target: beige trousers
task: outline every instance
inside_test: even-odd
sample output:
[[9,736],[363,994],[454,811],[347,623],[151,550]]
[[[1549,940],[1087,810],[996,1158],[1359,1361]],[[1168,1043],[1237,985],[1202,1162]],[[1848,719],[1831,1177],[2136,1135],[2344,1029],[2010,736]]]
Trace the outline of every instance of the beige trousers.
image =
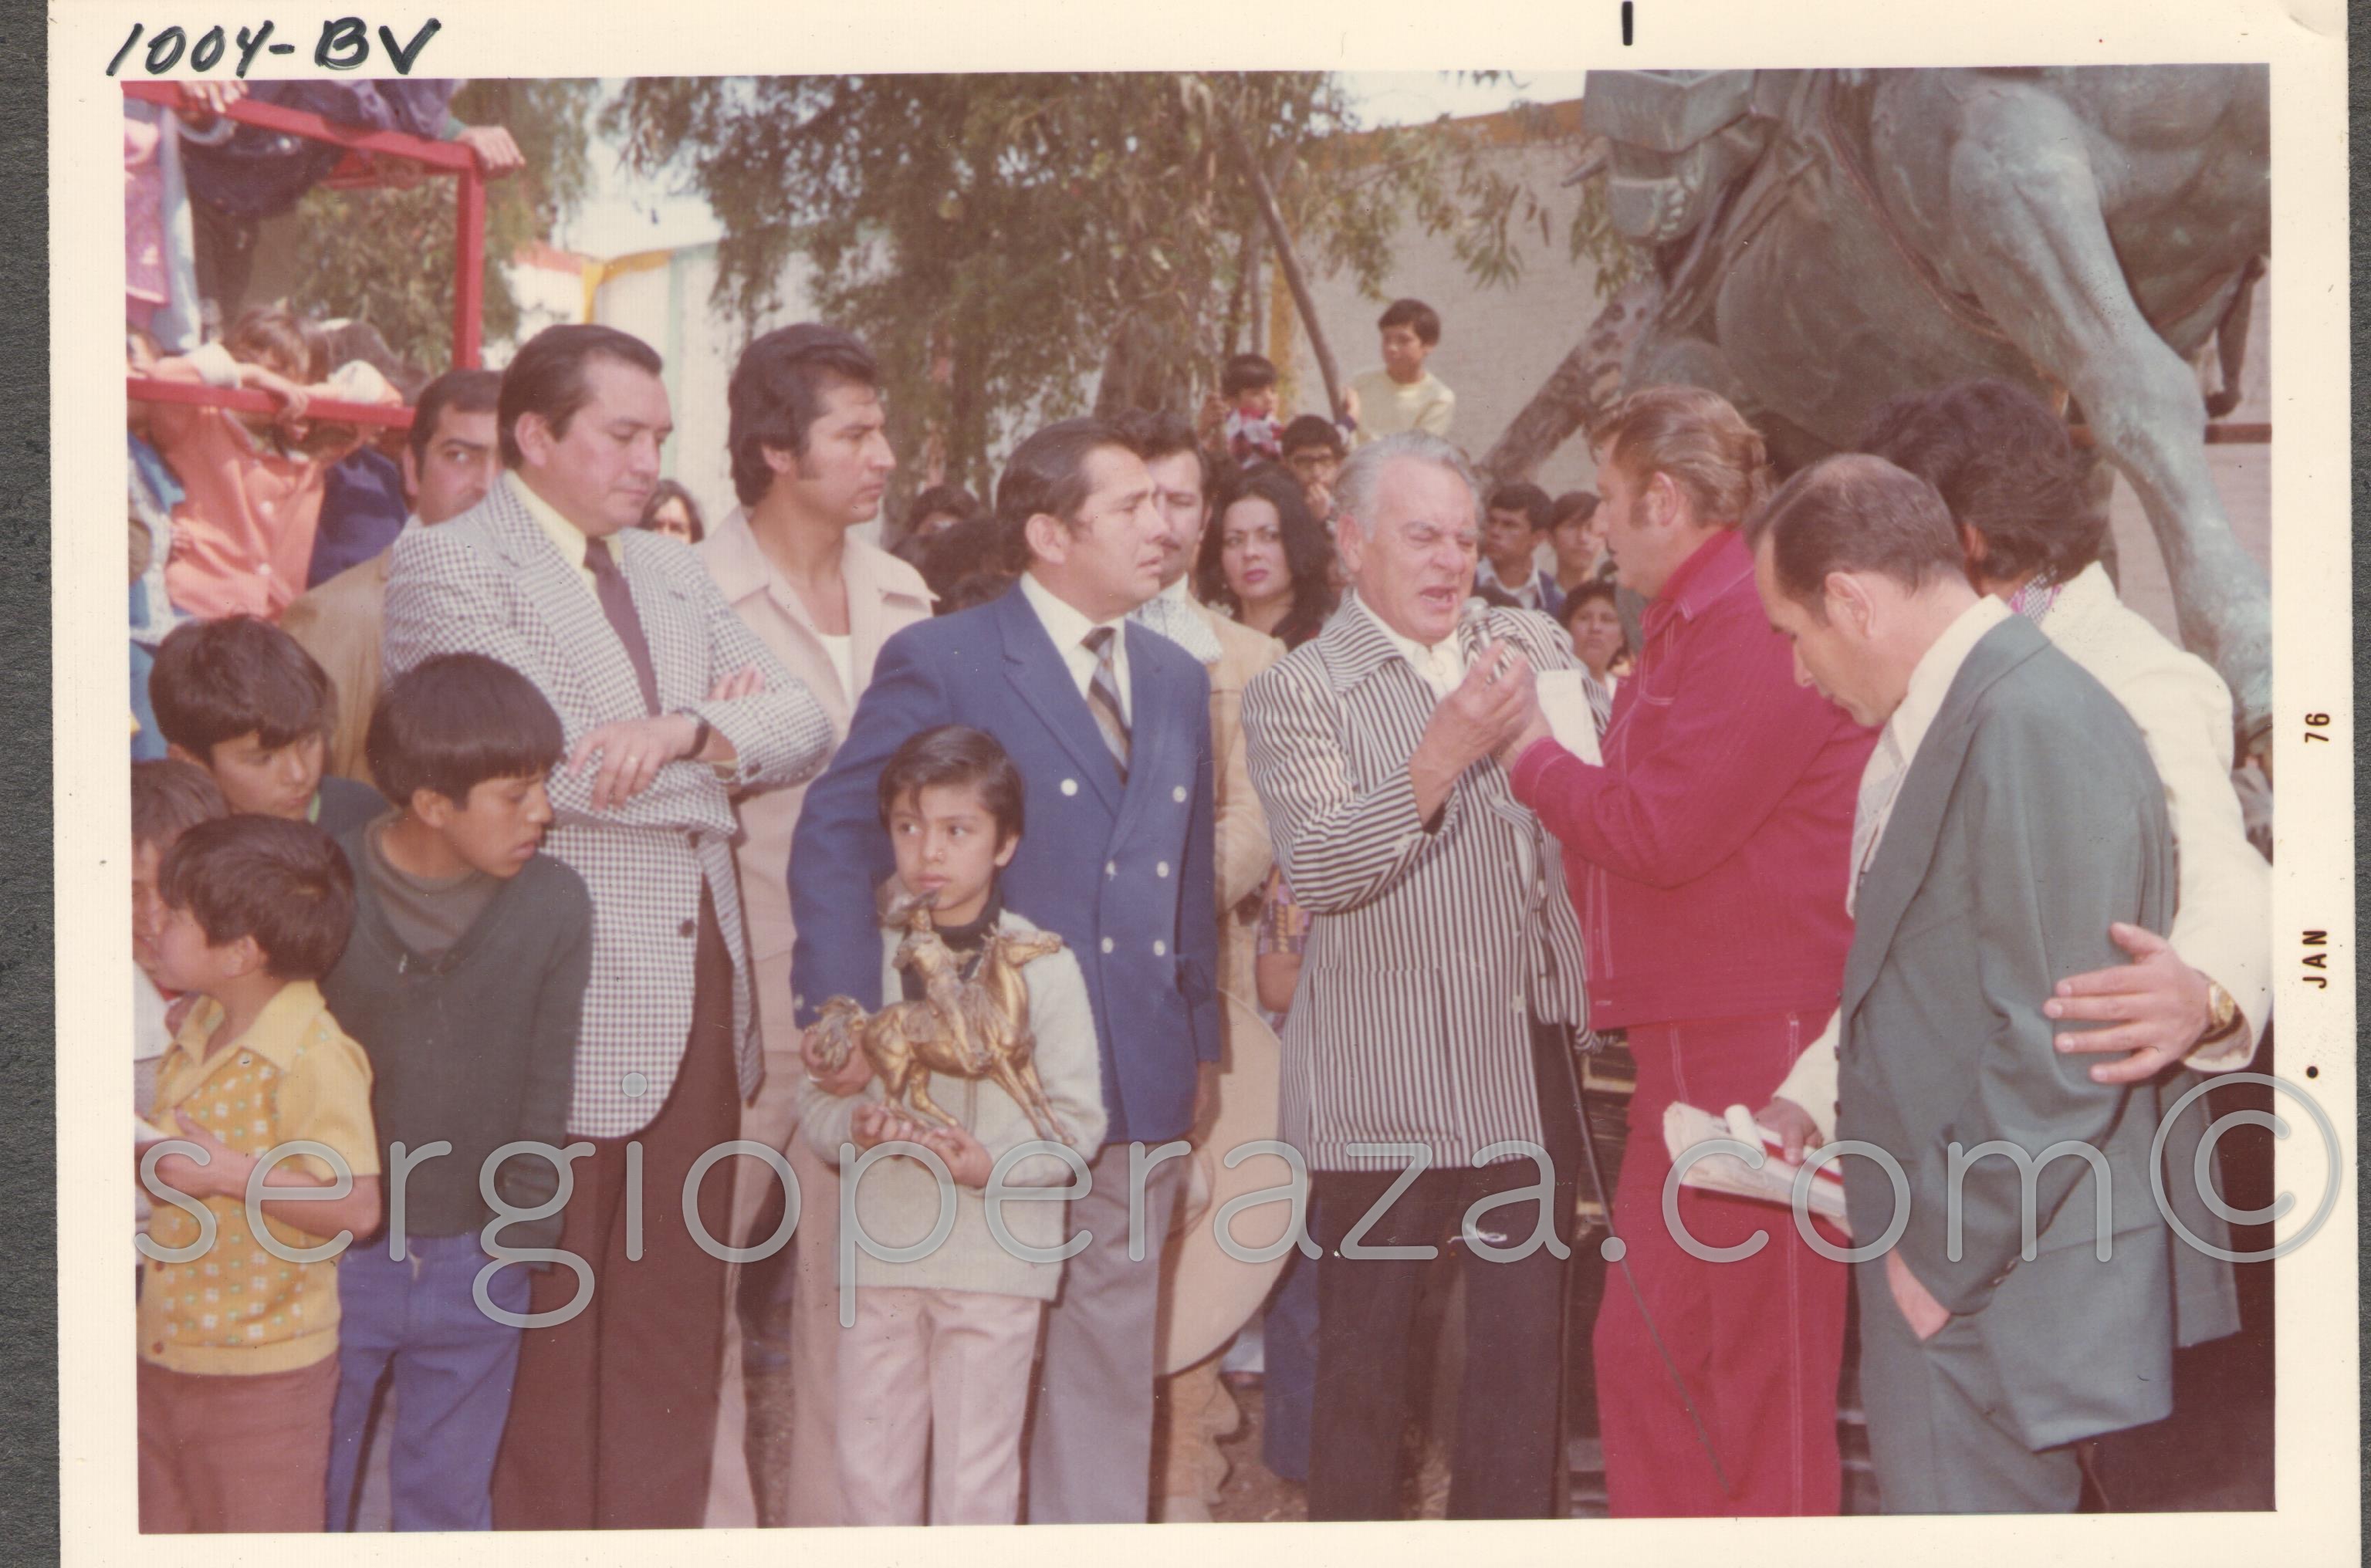
[[963,1290],[859,1287],[854,1320],[840,1352],[839,1461],[847,1523],[859,1525],[989,1525],[1015,1523],[1021,1498],[1021,1448],[1042,1303],[1033,1298]]
[[[765,1030],[767,1073],[755,1104],[744,1107],[740,1136],[787,1151],[802,1203],[797,1225],[791,1354],[792,1401],[789,1474],[772,1479],[781,1517],[792,1527],[834,1526],[842,1521],[833,1436],[839,1332],[836,1320],[834,1289],[839,1202],[839,1170],[794,1136],[798,1090],[805,1071],[797,1051],[798,1032],[785,1024]],[[753,1528],[760,1522],[746,1450],[747,1406],[739,1319],[728,1295],[723,1374],[705,1527]],[[766,1239],[746,1234],[779,1182],[774,1173],[752,1159],[735,1159],[734,1233],[744,1246]],[[787,959],[756,966],[762,996],[788,995]]]

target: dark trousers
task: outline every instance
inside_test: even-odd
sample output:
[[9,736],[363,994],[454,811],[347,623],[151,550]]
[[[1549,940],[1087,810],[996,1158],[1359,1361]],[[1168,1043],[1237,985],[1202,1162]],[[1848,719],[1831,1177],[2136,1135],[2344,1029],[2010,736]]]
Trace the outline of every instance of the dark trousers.
[[[491,1478],[510,1404],[522,1331],[486,1316],[474,1299],[473,1280],[489,1261],[475,1234],[407,1237],[407,1258],[390,1261],[384,1237],[353,1248],[340,1260],[339,1389],[333,1413],[328,1490],[328,1529],[336,1532],[353,1529],[358,1475],[371,1412],[381,1379],[391,1373],[396,1399],[394,1420],[376,1440],[389,1443],[393,1526],[396,1530],[480,1530],[492,1528]],[[529,1309],[529,1267],[515,1263],[497,1271],[487,1283],[491,1300],[514,1314]]]
[[1262,1321],[1263,1361],[1262,1391],[1262,1458],[1269,1470],[1280,1478],[1306,1482],[1310,1465],[1312,1423],[1317,1371],[1319,1309],[1319,1262],[1296,1251],[1288,1255],[1282,1275],[1268,1298]]
[[1811,1032],[1800,1014],[1631,1027],[1627,1038],[1638,1068],[1613,1215],[1625,1258],[1608,1269],[1592,1344],[1610,1512],[1618,1516],[1834,1515],[1842,1490],[1835,1413],[1848,1278],[1845,1265],[1816,1254],[1801,1239],[1783,1206],[1683,1188],[1677,1207],[1689,1233],[1703,1246],[1735,1246],[1762,1231],[1769,1239],[1752,1258],[1712,1263],[1683,1251],[1664,1223],[1661,1189],[1671,1164],[1661,1132],[1664,1109],[1676,1099],[1719,1115],[1731,1104],[1764,1107]]
[[[1361,1246],[1448,1246],[1464,1277],[1466,1337],[1448,1512],[1456,1518],[1546,1517],[1554,1514],[1557,1467],[1563,1460],[1559,1412],[1563,1261],[1544,1244],[1518,1262],[1491,1262],[1460,1239],[1466,1212],[1484,1196],[1531,1187],[1542,1179],[1535,1161],[1521,1158],[1484,1168],[1435,1169],[1419,1176],[1361,1237]],[[1411,1334],[1428,1261],[1346,1258],[1341,1244],[1400,1174],[1387,1171],[1315,1172],[1312,1234],[1326,1253],[1318,1273],[1318,1355],[1308,1482],[1309,1517],[1316,1521],[1400,1518],[1400,1444],[1410,1396]],[[1568,1245],[1580,1153],[1565,1029],[1534,1024],[1532,1037],[1547,1153],[1555,1172],[1554,1230]],[[1521,1202],[1480,1216],[1479,1227],[1500,1234],[1499,1248],[1520,1247],[1540,1225],[1537,1205]]]
[[[722,1355],[726,1264],[697,1243],[684,1222],[680,1193],[688,1169],[709,1148],[737,1137],[739,1120],[730,958],[704,892],[698,937],[694,1016],[679,1072],[657,1117],[631,1138],[590,1139],[595,1152],[576,1160],[559,1248],[584,1259],[594,1271],[594,1295],[584,1311],[561,1325],[524,1331],[513,1401],[492,1485],[497,1528],[697,1528],[702,1523],[712,1453]],[[711,1238],[729,1241],[734,1174],[729,1160],[711,1169],[697,1210]],[[536,1275],[530,1309],[538,1313],[564,1309],[581,1290],[574,1270],[554,1263]],[[627,1260],[626,1148],[642,1147],[641,1259]]]

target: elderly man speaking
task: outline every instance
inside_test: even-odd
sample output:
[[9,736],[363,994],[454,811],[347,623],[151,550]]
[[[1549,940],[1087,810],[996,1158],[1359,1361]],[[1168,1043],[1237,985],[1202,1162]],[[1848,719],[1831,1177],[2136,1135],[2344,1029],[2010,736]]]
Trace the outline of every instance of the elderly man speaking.
[[1312,1237],[1330,1254],[1321,1276],[1318,1375],[1308,1497],[1313,1519],[1397,1517],[1397,1458],[1407,1391],[1411,1324],[1425,1259],[1444,1243],[1458,1248],[1468,1290],[1466,1352],[1449,1512],[1459,1517],[1541,1517],[1552,1512],[1557,1445],[1559,1286],[1579,1139],[1570,1038],[1586,1018],[1580,937],[1556,855],[1492,757],[1528,714],[1528,669],[1570,668],[1573,657],[1549,619],[1520,609],[1469,616],[1482,507],[1472,469],[1440,438],[1409,432],[1362,447],[1340,474],[1338,542],[1353,591],[1323,632],[1249,683],[1242,709],[1250,767],[1279,864],[1313,927],[1283,1038],[1282,1135],[1313,1170]]

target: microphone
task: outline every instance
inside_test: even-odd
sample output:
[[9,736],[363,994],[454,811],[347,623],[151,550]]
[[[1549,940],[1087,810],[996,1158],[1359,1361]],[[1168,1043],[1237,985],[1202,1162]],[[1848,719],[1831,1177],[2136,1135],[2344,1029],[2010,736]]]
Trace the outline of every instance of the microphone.
[[[1458,630],[1461,635],[1470,630],[1475,636],[1477,655],[1489,643],[1487,618],[1491,606],[1489,601],[1477,594],[1465,599],[1460,610],[1458,620]],[[1488,684],[1495,686],[1504,674],[1505,661],[1503,655],[1493,663],[1486,678]]]

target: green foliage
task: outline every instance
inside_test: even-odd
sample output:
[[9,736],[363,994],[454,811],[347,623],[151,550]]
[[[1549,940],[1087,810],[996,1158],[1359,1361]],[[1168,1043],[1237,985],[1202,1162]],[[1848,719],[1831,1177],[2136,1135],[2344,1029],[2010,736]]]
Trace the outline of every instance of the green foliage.
[[[398,354],[432,375],[449,367],[457,243],[454,185],[448,178],[427,178],[408,188],[390,185],[346,191],[317,187],[299,204],[298,280],[291,303],[317,317],[352,317],[371,322]],[[490,341],[512,335],[519,317],[503,266],[520,245],[547,235],[584,197],[589,182],[588,145],[597,84],[589,80],[492,80],[468,82],[456,96],[451,112],[467,125],[503,124],[517,143],[528,167],[518,174],[488,184],[483,322]]]
[[1477,161],[1479,145],[1443,125],[1361,132],[1340,81],[1327,73],[1126,75],[1105,73],[633,80],[604,116],[633,167],[673,174],[705,197],[726,230],[719,249],[718,299],[752,329],[781,306],[778,284],[794,256],[812,266],[804,286],[818,313],[863,335],[884,364],[896,440],[918,453],[926,431],[943,443],[948,478],[983,488],[990,457],[1024,427],[1081,410],[1086,386],[1100,380],[1105,403],[1193,409],[1227,348],[1230,309],[1261,311],[1237,287],[1243,259],[1266,250],[1249,180],[1233,149],[1238,142],[1266,172],[1306,265],[1349,273],[1372,295],[1390,272],[1393,237],[1411,211],[1429,232],[1453,231],[1459,254],[1486,283],[1516,277],[1522,235],[1551,240],[1540,201]]

